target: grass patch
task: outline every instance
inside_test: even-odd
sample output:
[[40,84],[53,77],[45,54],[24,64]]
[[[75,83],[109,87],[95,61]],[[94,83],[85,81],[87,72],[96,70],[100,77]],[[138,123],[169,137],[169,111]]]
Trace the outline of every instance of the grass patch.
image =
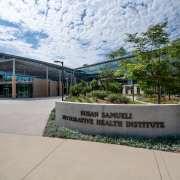
[[180,136],[166,137],[151,138],[143,137],[131,137],[127,136],[111,135],[112,136],[104,135],[97,135],[95,136],[82,134],[81,132],[68,129],[68,128],[56,126],[55,119],[55,107],[51,112],[49,116],[49,121],[48,121],[43,133],[43,136],[50,137],[55,137],[68,139],[83,140],[87,140],[87,141],[104,143],[122,145],[140,148],[152,149],[166,151],[176,152],[180,152]]

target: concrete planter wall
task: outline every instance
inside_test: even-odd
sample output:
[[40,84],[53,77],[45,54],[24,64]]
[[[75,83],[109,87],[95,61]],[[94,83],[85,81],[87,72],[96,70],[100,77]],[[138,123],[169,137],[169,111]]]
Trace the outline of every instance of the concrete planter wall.
[[162,136],[173,136],[180,135],[180,105],[120,105],[98,104],[79,103],[65,102],[56,102],[56,124],[61,127],[65,127],[69,128],[73,130],[78,130],[83,133],[95,135],[100,134],[105,134],[109,135],[114,134],[122,135],[139,136],[153,137]]

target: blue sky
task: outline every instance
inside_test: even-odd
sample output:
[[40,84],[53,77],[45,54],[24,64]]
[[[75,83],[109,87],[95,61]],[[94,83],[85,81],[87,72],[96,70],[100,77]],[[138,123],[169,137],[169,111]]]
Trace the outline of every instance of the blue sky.
[[52,63],[55,60],[60,59],[64,61],[65,66],[72,67],[78,67],[84,64],[90,64],[106,60],[105,55],[123,46],[128,50],[130,50],[130,46],[123,41],[126,37],[125,33],[129,33],[142,32],[146,31],[147,27],[152,24],[162,23],[166,21],[169,22],[167,31],[171,33],[170,40],[180,37],[180,0],[136,0],[132,1],[124,0],[0,0],[0,52],[3,52],[16,55],[32,58]]

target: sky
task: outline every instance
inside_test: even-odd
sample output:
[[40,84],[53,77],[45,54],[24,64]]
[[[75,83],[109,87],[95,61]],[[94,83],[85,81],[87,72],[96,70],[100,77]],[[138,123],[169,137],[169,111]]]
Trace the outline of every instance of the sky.
[[130,44],[125,44],[126,33],[145,32],[149,25],[161,24],[168,20],[168,25],[167,32],[171,34],[170,39],[180,38],[180,0],[111,0],[0,0],[0,52],[6,53],[53,63],[54,60],[59,60],[63,61],[65,66],[73,68],[82,66],[84,64],[90,64],[100,62],[107,60],[106,55],[122,46],[128,50],[132,49],[131,48]]

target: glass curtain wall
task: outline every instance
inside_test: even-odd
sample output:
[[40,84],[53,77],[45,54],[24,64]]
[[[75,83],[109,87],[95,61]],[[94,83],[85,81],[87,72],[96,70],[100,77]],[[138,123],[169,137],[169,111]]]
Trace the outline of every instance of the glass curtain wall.
[[32,97],[32,85],[30,84],[17,84],[16,87],[16,97],[19,98],[28,98]]
[[0,85],[0,98],[12,98],[12,85],[10,84],[6,84],[8,85]]

